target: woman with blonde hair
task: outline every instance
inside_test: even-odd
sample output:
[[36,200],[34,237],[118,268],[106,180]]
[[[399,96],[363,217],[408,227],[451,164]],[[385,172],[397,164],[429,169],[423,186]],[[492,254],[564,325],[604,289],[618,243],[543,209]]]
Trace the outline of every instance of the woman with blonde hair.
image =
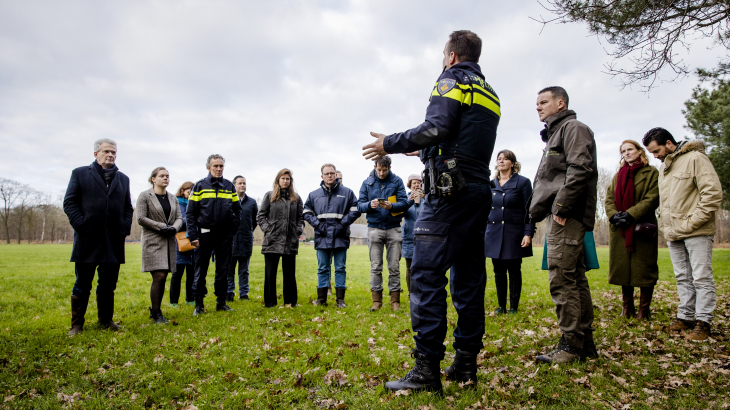
[[296,267],[296,256],[298,252],[299,236],[304,232],[303,202],[294,189],[294,182],[292,172],[285,168],[278,172],[273,184],[273,190],[266,193],[263,199],[257,215],[257,222],[264,233],[262,249],[265,259],[264,302],[266,307],[273,307],[277,305],[276,278],[279,262],[281,258],[283,275],[283,291],[284,303],[293,306],[297,306],[297,289],[295,273]]
[[150,290],[151,305],[150,310],[150,318],[157,324],[167,322],[162,313],[160,307],[164,293],[167,274],[176,270],[176,254],[177,246],[175,235],[182,227],[183,222],[178,203],[173,195],[165,190],[169,184],[169,172],[163,167],[157,167],[152,172],[148,180],[153,187],[139,194],[135,211],[137,220],[142,229],[141,243],[142,253],[141,272],[151,272],[152,282]]
[[[650,315],[650,307],[654,287],[658,279],[658,239],[656,234],[657,224],[655,212],[659,205],[658,170],[650,165],[644,149],[637,141],[625,140],[620,144],[620,155],[619,170],[608,187],[605,202],[605,210],[610,222],[609,255],[609,283],[622,287],[623,308],[621,315],[625,317],[636,317],[640,320],[648,320]],[[638,315],[634,304],[634,287],[640,287],[640,299]]]

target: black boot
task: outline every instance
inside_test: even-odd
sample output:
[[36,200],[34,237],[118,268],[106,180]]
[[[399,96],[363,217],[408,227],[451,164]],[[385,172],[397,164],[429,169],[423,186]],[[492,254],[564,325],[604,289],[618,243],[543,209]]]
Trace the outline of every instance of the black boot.
[[154,323],[157,324],[163,324],[169,322],[169,320],[165,318],[164,317],[160,309],[155,309],[149,308],[150,310],[150,318],[153,319]]
[[581,358],[582,360],[599,358],[598,352],[593,337],[593,331],[584,331],[584,339],[582,356]]
[[344,302],[346,288],[337,288],[335,289],[336,293],[336,306],[339,308],[346,308],[346,304]]
[[84,298],[73,295],[71,296],[72,326],[68,333],[69,336],[73,336],[79,334],[83,332],[83,326],[85,321],[84,317],[87,309],[88,301],[88,297]]
[[473,353],[462,351],[457,349],[453,364],[445,369],[446,377],[449,380],[456,381],[462,383],[466,383],[470,381],[469,387],[474,388],[476,387],[477,379],[477,357],[478,353]]
[[321,288],[317,287],[317,299],[314,304],[316,305],[314,306],[327,306],[327,299],[329,288],[325,287]]
[[115,331],[119,331],[119,325],[112,320],[113,316],[114,308],[114,295],[112,292],[111,296],[104,296],[100,297],[97,293],[97,302],[98,316],[99,324],[104,328]]
[[196,298],[195,301],[195,309],[193,313],[194,316],[198,316],[203,314],[206,313],[204,306],[204,299],[202,298]]
[[406,374],[403,378],[397,381],[385,382],[385,388],[393,391],[406,390],[412,390],[415,392],[423,390],[441,392],[442,388],[440,377],[440,361],[430,360],[423,354],[414,350],[411,355],[416,360],[413,369]]

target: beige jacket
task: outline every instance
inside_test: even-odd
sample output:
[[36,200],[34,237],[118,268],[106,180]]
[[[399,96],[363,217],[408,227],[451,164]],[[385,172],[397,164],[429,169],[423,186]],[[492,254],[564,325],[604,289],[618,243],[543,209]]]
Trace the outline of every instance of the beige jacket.
[[142,252],[141,272],[148,272],[161,270],[175,272],[177,243],[175,237],[163,237],[160,233],[160,229],[169,225],[175,227],[177,231],[181,229],[183,222],[177,199],[173,194],[168,191],[167,195],[171,208],[170,216],[166,221],[163,209],[152,188],[139,194],[135,211],[138,223],[142,228],[141,244]]
[[680,145],[676,151],[666,157],[659,171],[660,216],[659,221],[659,228],[667,241],[674,241],[696,236],[712,236],[716,233],[715,214],[720,207],[723,196],[719,178],[712,164],[706,155],[704,143],[699,140],[693,140]]

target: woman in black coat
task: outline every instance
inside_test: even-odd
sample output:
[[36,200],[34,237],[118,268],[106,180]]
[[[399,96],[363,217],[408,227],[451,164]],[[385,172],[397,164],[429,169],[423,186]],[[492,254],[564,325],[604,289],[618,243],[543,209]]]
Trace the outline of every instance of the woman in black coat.
[[506,307],[508,282],[507,273],[509,273],[510,314],[517,313],[522,287],[521,268],[522,258],[532,256],[531,239],[535,231],[535,224],[525,224],[526,207],[532,193],[532,189],[530,180],[518,174],[520,166],[513,151],[503,150],[498,153],[497,160],[497,176],[492,182],[492,206],[485,235],[485,256],[491,258],[493,263],[498,302],[499,306],[494,313],[500,314],[507,313]]
[[303,203],[294,188],[294,183],[291,170],[282,169],[277,175],[273,185],[273,190],[266,193],[263,199],[257,215],[257,221],[265,235],[262,244],[262,252],[265,258],[264,302],[266,307],[273,307],[277,305],[276,282],[276,277],[279,261],[282,260],[284,304],[296,306],[297,302],[297,289],[295,273],[296,267],[296,256],[298,252],[299,236],[304,232]]

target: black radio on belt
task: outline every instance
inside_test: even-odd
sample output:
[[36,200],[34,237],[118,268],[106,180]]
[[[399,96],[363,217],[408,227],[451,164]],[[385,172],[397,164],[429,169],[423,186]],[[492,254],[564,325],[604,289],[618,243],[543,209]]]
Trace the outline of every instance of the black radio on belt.
[[444,160],[447,167],[448,171],[441,174],[438,179],[438,189],[443,197],[449,198],[454,196],[460,190],[466,186],[466,182],[458,166],[456,158]]

